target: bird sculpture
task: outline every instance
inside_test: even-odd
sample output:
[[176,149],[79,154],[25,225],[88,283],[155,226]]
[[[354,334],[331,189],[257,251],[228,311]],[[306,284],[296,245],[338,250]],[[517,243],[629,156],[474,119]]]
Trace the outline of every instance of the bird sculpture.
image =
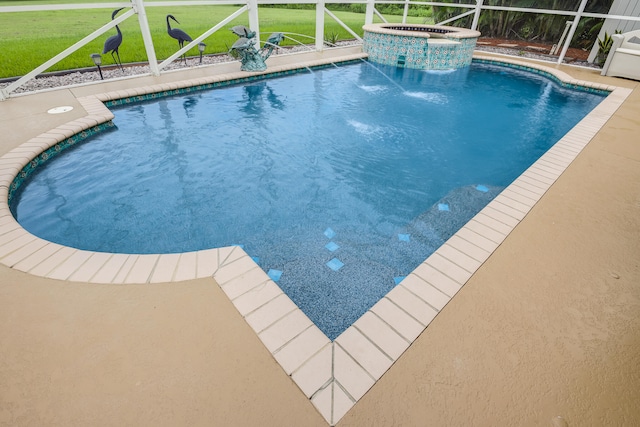
[[[174,20],[175,22],[179,24],[179,22],[174,16],[170,14],[166,16],[167,30],[168,35],[173,38],[177,40],[179,44],[179,48],[182,49],[185,42],[191,42],[192,38],[188,34],[182,30],[177,28],[172,28],[170,24],[170,19]],[[186,65],[186,53],[182,57]]]
[[[115,63],[119,65],[122,71],[124,72],[121,61],[119,55],[119,48],[122,42],[123,38],[122,33],[117,24],[116,26],[117,34],[109,37],[105,42],[102,54],[110,52],[113,58]],[[119,11],[124,8],[113,10],[111,19],[113,20]],[[117,55],[117,60],[115,59]]]
[[256,36],[256,32],[252,31],[248,28],[242,25],[238,25],[231,28],[231,31],[239,37],[242,38],[252,39]]
[[269,37],[264,47],[273,47],[271,48],[278,46],[279,48],[279,44],[284,40],[284,37],[283,33],[277,32],[276,33],[272,33]]
[[246,71],[264,71],[267,67],[265,61],[284,38],[282,33],[272,33],[262,48],[258,51],[255,46],[258,41],[256,38],[256,32],[242,25],[231,27],[231,31],[239,37],[228,52],[235,58],[241,59],[241,70]]

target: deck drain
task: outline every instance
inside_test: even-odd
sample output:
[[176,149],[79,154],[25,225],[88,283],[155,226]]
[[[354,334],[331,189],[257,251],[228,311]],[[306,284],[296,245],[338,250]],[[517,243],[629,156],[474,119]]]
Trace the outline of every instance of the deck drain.
[[52,114],[59,114],[68,112],[74,109],[73,108],[72,106],[59,106],[61,107],[56,107],[48,110],[47,113]]

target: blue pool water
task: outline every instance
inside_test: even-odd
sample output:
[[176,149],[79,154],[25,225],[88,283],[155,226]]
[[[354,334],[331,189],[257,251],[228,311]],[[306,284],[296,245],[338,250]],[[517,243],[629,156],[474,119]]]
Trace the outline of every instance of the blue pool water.
[[81,249],[127,253],[173,253],[240,244],[332,340],[400,281],[602,100],[602,96],[568,90],[543,77],[498,66],[475,64],[468,68],[450,72],[430,72],[361,63],[114,108],[116,129],[96,136],[46,163],[23,185],[11,207],[22,227],[45,239]]

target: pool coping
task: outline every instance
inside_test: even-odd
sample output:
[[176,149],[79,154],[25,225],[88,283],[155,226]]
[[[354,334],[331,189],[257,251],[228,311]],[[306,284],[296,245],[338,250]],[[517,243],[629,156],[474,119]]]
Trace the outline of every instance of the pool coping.
[[[367,31],[381,34],[392,35],[400,37],[408,37],[406,36],[425,38],[429,39],[429,43],[435,42],[438,44],[448,44],[455,41],[447,39],[457,39],[476,38],[480,37],[481,33],[477,31],[459,27],[443,26],[437,26],[429,24],[409,24],[387,23],[376,23],[374,24],[367,24],[362,27],[365,32]],[[445,29],[451,31],[447,33],[431,35],[427,32],[406,30],[400,30],[389,28],[390,26],[399,27],[412,27]]]
[[[85,130],[114,118],[102,102],[108,97],[139,96],[140,90],[119,91],[79,99],[89,116],[65,124],[28,141],[0,158],[0,262],[12,268],[38,275],[66,280],[100,283],[148,283],[187,280],[193,275],[213,276],[274,357],[330,424],[335,424],[400,356],[534,205],[627,97],[632,90],[574,80],[566,74],[552,68],[511,61],[512,65],[549,73],[568,85],[582,85],[598,90],[612,90],[611,94],[524,173],[411,274],[333,342],[329,341],[254,263],[239,246],[183,254],[122,256],[84,251],[80,256],[74,250],[38,239],[15,225],[7,206],[8,187],[21,168],[40,152],[55,145],[78,132],[78,126]],[[499,64],[505,61],[474,55],[476,59],[486,59]],[[111,282],[95,281],[104,276],[114,276]],[[28,263],[40,262],[29,270]],[[49,269],[48,275],[35,273]],[[247,73],[235,73],[246,78]]]

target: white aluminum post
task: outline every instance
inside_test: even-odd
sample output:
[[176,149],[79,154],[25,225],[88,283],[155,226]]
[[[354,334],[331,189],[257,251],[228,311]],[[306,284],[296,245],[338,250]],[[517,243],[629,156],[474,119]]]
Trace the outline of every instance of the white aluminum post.
[[567,21],[565,24],[565,28],[558,43],[559,44],[554,45],[550,53],[551,55],[555,55],[563,44],[565,40],[565,38],[570,28],[573,23],[573,21]]
[[482,10],[483,0],[476,0],[476,4],[474,16],[473,21],[471,26],[471,30],[477,30],[477,27],[481,10]]
[[402,23],[405,24],[407,19],[409,6],[409,0],[405,0]]
[[469,11],[455,16],[444,21],[439,22],[434,25],[438,26],[441,26],[457,20],[475,13],[475,10],[471,10]]
[[252,31],[256,33],[255,39],[259,42],[257,47],[259,50],[260,38],[260,34],[258,12],[258,4],[257,0],[247,0],[248,14],[249,22],[249,26]]
[[324,48],[324,38],[325,16],[325,4],[324,0],[318,0],[316,4],[316,18],[315,41],[315,47],[316,51],[321,52]]
[[380,14],[376,7],[375,9],[374,7],[374,12],[377,17],[384,23],[388,23],[388,22],[384,16]]
[[563,48],[557,62],[559,64],[561,64],[565,56],[576,30],[587,3],[588,0],[582,0],[579,8],[573,20],[573,25],[572,23],[571,28],[563,46]]
[[151,35],[146,13],[144,6],[144,0],[131,0],[134,10],[138,16],[139,25],[143,39],[151,73],[156,76],[160,76],[160,71],[158,67],[157,59]]
[[374,13],[375,5],[375,0],[367,0],[365,14],[365,25],[372,24],[373,22]]

